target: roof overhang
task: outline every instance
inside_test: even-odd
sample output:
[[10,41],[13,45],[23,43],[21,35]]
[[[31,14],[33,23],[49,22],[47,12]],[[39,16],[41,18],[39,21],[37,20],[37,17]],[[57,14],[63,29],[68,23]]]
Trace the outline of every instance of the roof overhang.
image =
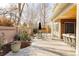
[[[55,8],[55,13],[53,10],[54,14],[53,12],[53,18],[52,19],[53,21],[57,21],[58,20],[59,22],[59,19],[76,19],[76,7],[77,9],[76,4],[61,4],[59,5]],[[63,5],[63,6],[62,7],[62,5]],[[63,8],[60,8],[61,7]]]

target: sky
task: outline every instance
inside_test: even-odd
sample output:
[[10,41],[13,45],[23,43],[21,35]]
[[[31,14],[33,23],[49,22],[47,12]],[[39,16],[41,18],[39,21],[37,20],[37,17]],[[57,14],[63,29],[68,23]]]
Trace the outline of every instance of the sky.
[[[30,9],[31,7],[33,11],[34,9],[37,13],[38,15],[38,13],[39,5],[38,7],[39,3],[34,3],[34,7],[33,4],[28,3],[30,7]],[[54,6],[54,4],[50,3],[48,5],[49,12],[48,10],[48,16],[50,17],[52,14],[52,9]],[[27,15],[27,13],[25,12],[27,12],[26,9],[27,11],[27,7],[24,8],[23,16],[24,14]],[[26,15],[25,17],[21,18],[25,20],[24,23],[25,21],[28,22]],[[22,22],[24,21],[22,20],[21,20]],[[50,9],[51,9],[51,10],[50,11]],[[37,21],[37,20],[36,19],[36,21]]]
[[9,3],[0,3],[0,8],[6,8],[4,7],[9,6]]
[[[27,11],[27,7],[25,7],[23,11],[23,14],[21,18],[22,19],[21,22],[25,22],[26,21],[27,23],[28,19],[27,21],[28,17],[25,16],[27,16],[27,12],[30,10]],[[37,11],[38,14],[39,7],[38,5],[40,4],[38,3],[34,3],[34,5],[33,7],[33,3],[28,3],[30,7],[31,8],[33,8],[31,9]],[[50,3],[48,3],[48,9],[49,7],[48,16],[49,18],[52,14],[52,12],[54,5],[55,4]],[[6,8],[7,5],[7,7],[11,4],[8,3],[0,3],[0,8]],[[52,10],[50,10],[51,7]],[[49,21],[48,19],[47,23]],[[36,19],[35,21],[37,21]]]

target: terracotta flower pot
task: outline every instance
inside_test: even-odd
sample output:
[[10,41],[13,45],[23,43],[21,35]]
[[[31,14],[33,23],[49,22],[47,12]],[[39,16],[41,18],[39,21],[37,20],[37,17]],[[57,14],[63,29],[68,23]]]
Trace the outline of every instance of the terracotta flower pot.
[[15,53],[19,51],[21,46],[21,42],[19,41],[14,41],[11,45],[11,49],[13,53]]

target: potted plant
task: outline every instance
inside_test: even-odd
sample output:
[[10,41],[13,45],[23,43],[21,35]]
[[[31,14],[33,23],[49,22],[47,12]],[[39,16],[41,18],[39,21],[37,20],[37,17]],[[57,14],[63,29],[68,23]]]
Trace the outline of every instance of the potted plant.
[[19,51],[21,46],[21,44],[20,37],[17,33],[14,38],[16,40],[12,42],[11,45],[11,49],[13,53],[15,53]]
[[26,34],[28,33],[24,31],[20,33],[20,35],[21,47],[24,48],[28,46],[30,46],[31,42],[31,40],[30,35]]
[[22,32],[16,35],[15,34],[14,40],[15,38],[15,41],[11,43],[11,48],[12,52],[16,53],[17,52],[21,49],[19,48],[24,48],[28,46],[30,46],[31,40],[29,35],[24,31],[22,31]]
[[31,41],[30,35],[29,35],[25,32],[23,31],[20,35],[20,40],[23,41]]
[[15,42],[11,43],[11,49],[13,53],[15,53],[19,51],[21,46],[21,42],[19,41],[13,41]]

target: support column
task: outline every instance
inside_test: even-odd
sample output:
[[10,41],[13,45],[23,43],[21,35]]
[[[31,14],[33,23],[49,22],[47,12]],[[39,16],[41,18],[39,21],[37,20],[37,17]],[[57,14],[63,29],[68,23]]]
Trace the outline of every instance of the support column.
[[76,27],[76,53],[79,57],[79,3],[77,6],[77,16]]

